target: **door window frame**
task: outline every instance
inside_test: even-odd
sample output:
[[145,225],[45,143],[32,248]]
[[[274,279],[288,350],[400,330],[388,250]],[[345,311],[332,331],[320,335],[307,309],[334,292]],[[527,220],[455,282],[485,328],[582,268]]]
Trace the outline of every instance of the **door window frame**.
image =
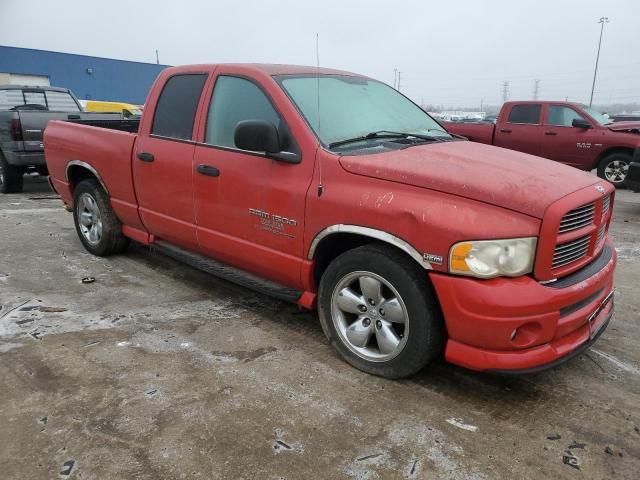
[[[204,96],[207,90],[207,85],[211,77],[211,71],[187,71],[173,74],[166,78],[158,95],[153,110],[153,116],[150,123],[148,136],[152,138],[176,142],[180,143],[193,144],[197,143],[194,139],[197,135],[199,118],[200,118],[199,112],[202,107]],[[162,95],[169,81],[175,77],[186,75],[204,75],[205,79],[203,85],[194,114],[194,119],[190,139],[184,139],[155,134],[153,133],[153,127],[155,123],[158,106]]]
[[[542,120],[544,112],[543,111],[543,103],[516,103],[511,106],[508,113],[506,123],[512,125],[521,125],[542,126]],[[538,123],[528,123],[514,122],[510,122],[509,119],[514,108],[524,106],[537,106],[541,107],[539,109]]]
[[544,113],[544,125],[548,127],[561,128],[577,128],[572,125],[557,125],[549,123],[550,109],[554,107],[568,108],[572,110],[577,114],[584,120],[589,121],[590,124],[592,121],[586,118],[579,112],[573,107],[568,105],[554,104],[548,104]]
[[208,98],[206,98],[201,113],[201,122],[205,122],[201,134],[202,138],[194,142],[198,146],[238,153],[264,158],[272,159],[266,152],[259,152],[224,146],[210,144],[206,142],[206,135],[209,118],[209,113],[213,104],[215,93],[215,88],[219,78],[224,77],[238,78],[248,81],[255,86],[261,91],[283,123],[286,130],[290,136],[291,142],[295,149],[290,153],[294,153],[299,156],[301,164],[303,158],[299,143],[294,136],[286,118],[278,108],[272,97],[264,87],[252,77],[243,74],[221,73],[214,73],[214,78],[210,90],[207,92]]

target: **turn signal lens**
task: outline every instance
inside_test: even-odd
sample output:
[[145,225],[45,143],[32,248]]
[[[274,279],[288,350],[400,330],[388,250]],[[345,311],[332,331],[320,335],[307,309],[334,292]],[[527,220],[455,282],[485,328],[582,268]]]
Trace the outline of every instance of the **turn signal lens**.
[[449,272],[483,278],[491,278],[499,276],[506,276],[513,277],[531,273],[537,241],[536,237],[514,239],[471,241],[463,242],[456,244],[450,249]]

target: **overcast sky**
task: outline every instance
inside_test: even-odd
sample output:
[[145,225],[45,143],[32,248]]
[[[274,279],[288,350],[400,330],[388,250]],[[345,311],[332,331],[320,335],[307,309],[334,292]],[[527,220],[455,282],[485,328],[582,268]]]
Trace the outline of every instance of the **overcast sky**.
[[393,84],[395,67],[402,72],[400,89],[419,103],[473,106],[502,103],[502,81],[509,81],[510,99],[532,99],[535,79],[539,79],[539,98],[560,99],[588,102],[600,28],[598,18],[607,16],[594,103],[640,102],[640,0],[495,0],[439,1],[259,0],[126,0],[0,0],[0,44],[141,61],[155,62],[155,48],[160,51],[160,62],[172,65],[201,62],[260,62],[316,65],[316,31],[320,38],[320,65],[359,72]]

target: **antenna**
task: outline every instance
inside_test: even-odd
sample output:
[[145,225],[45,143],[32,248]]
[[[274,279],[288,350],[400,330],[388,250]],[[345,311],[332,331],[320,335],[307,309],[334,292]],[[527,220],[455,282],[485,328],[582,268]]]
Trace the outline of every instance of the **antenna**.
[[[317,76],[317,121],[318,135],[320,135],[321,122],[320,117],[320,71],[319,48],[319,33],[316,33],[316,54]],[[324,191],[322,165],[322,154],[318,158],[319,181],[317,191],[318,198],[322,195]]]

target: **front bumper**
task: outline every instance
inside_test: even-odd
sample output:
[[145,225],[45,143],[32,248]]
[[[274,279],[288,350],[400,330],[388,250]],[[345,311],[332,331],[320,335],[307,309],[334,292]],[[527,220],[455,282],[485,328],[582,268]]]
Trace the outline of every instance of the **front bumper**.
[[448,335],[445,356],[447,361],[473,370],[509,373],[525,373],[552,367],[571,358],[592,343],[605,329],[613,314],[613,275],[617,259],[615,250],[608,241],[599,258],[583,269],[552,284],[543,285],[531,277],[505,278],[481,280],[430,272],[445,318]]
[[22,151],[24,152],[9,151],[5,151],[4,154],[7,161],[10,165],[26,167],[35,166],[42,166],[46,165],[44,152],[40,151],[32,152]]

